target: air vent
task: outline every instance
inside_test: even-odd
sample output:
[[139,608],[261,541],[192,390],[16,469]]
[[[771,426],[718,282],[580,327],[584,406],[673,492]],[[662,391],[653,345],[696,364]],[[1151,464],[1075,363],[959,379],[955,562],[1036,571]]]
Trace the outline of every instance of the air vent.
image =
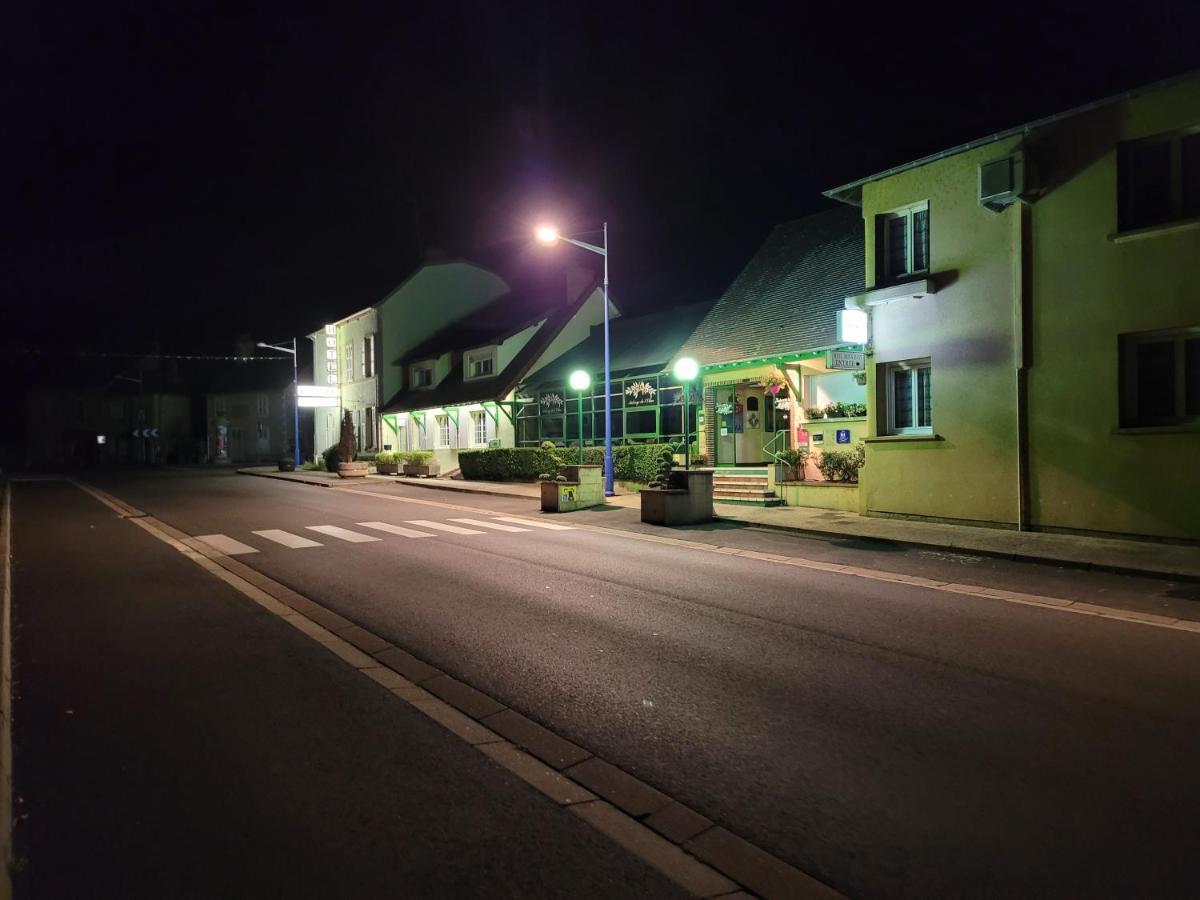
[[1025,162],[1023,153],[1019,152],[988,162],[979,164],[978,189],[978,202],[983,206],[993,211],[1000,211],[1018,201],[1025,190]]

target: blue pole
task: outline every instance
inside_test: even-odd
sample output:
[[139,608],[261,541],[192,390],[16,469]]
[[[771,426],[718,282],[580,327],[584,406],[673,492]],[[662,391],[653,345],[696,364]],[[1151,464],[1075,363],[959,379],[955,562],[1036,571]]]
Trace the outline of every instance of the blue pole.
[[608,289],[609,284],[608,259],[607,222],[603,225],[604,247],[604,278],[603,282],[604,304],[603,316],[604,330],[605,432],[604,472],[605,486],[605,496],[614,496],[614,481],[612,447],[610,343],[609,336],[609,312]]
[[294,366],[293,379],[294,423],[294,465],[298,470],[301,466],[301,455],[299,439],[298,390],[298,354],[297,339],[293,336],[293,362]]

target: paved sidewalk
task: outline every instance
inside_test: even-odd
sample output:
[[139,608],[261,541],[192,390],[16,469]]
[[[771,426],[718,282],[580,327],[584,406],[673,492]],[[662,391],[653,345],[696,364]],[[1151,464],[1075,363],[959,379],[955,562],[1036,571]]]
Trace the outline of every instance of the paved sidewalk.
[[[1048,562],[1120,572],[1143,573],[1200,579],[1200,547],[1155,542],[1045,533],[872,517],[850,513],[802,507],[763,508],[717,503],[715,509],[718,517],[772,529],[817,535],[861,538],[956,550],[1014,559]],[[381,480],[445,491],[527,497],[537,501],[539,496],[537,484],[433,479],[397,479],[390,476],[368,476],[372,481]],[[244,473],[300,481],[338,482],[337,476],[326,473],[280,473],[269,467],[238,470]],[[639,508],[640,501],[636,492],[609,498],[609,504],[627,508]]]

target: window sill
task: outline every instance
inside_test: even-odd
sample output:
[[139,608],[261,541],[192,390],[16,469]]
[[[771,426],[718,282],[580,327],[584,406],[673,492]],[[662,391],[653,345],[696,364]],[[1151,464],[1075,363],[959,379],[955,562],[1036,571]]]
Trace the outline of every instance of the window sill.
[[1200,423],[1193,422],[1180,424],[1170,425],[1126,426],[1113,429],[1111,433],[1115,435],[1146,435],[1171,434],[1200,433]]
[[1137,229],[1109,234],[1108,241],[1115,243],[1125,243],[1172,233],[1200,228],[1200,217],[1157,224]]
[[930,442],[943,441],[945,438],[937,434],[907,434],[903,435],[885,435],[867,438],[863,439],[865,443],[916,442]]

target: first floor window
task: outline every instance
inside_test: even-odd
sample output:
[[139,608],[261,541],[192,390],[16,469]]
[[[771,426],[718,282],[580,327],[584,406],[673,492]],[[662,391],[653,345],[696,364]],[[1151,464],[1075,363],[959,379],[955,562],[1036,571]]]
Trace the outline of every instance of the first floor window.
[[481,446],[486,445],[488,440],[487,433],[487,414],[483,411],[473,411],[471,414],[473,443],[477,446]]
[[269,427],[262,423],[258,423],[257,428],[257,438],[261,441],[269,441]]
[[451,446],[450,429],[450,421],[448,415],[439,415],[435,417],[437,429],[437,446],[441,448],[447,448]]
[[1120,421],[1121,427],[1136,427],[1183,424],[1200,418],[1200,325],[1187,328],[1120,335],[1119,342]]
[[885,382],[887,390],[887,412],[886,433],[891,434],[932,434],[931,370],[930,359],[915,359],[886,364],[885,369]]

